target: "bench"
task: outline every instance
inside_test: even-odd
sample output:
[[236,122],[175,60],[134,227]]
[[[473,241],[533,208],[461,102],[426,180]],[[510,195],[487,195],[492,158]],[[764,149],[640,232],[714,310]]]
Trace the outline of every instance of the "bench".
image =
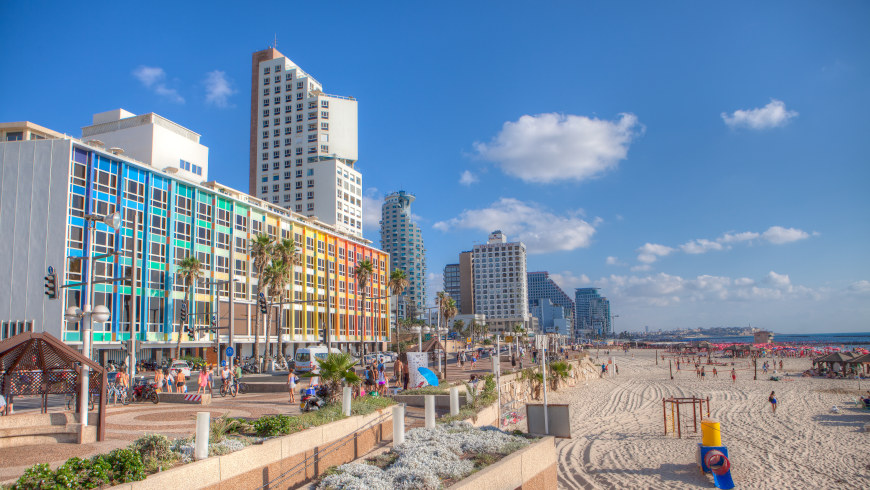
[[83,428],[75,414],[68,412],[61,413],[12,415],[0,418],[0,449],[20,446],[53,443],[84,443],[96,441],[96,425],[97,414],[91,413],[89,419],[90,425]]

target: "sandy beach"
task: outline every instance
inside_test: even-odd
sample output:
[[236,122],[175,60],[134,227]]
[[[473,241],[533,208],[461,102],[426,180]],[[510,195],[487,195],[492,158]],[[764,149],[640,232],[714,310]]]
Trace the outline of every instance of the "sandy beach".
[[[711,417],[721,422],[722,444],[728,447],[736,488],[798,489],[864,488],[870,485],[870,433],[862,431],[863,425],[870,422],[870,411],[857,408],[850,401],[859,394],[857,381],[804,378],[799,375],[812,364],[810,359],[784,359],[784,376],[781,381],[770,381],[773,370],[763,375],[759,359],[758,381],[753,381],[753,372],[748,360],[736,359],[737,381],[732,384],[730,359],[713,359],[729,365],[717,367],[719,377],[712,377],[712,366],[707,366],[707,377],[702,381],[697,378],[693,367],[679,371],[674,367],[674,381],[670,380],[667,360],[656,365],[653,351],[634,350],[627,354],[610,351],[620,374],[582,382],[575,387],[551,394],[550,403],[570,403],[573,439],[558,442],[560,488],[714,488],[711,477],[701,474],[696,464],[696,449],[701,433],[692,433],[692,417],[687,405],[683,416],[683,438],[663,433],[662,397],[710,397]],[[767,400],[771,390],[777,391],[778,407],[774,415]],[[861,392],[870,389],[870,380],[861,380]],[[831,412],[836,404],[840,413]]]

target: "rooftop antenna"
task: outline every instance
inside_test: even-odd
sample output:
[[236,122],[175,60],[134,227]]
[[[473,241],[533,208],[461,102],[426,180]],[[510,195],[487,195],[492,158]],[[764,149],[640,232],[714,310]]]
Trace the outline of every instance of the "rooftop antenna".
[[277,33],[274,34],[273,48],[276,49],[277,49]]

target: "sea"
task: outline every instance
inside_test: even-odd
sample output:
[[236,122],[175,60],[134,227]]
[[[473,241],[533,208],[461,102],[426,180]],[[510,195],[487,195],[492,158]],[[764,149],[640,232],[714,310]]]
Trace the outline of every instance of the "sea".
[[[870,348],[870,332],[853,332],[851,333],[798,334],[782,334],[774,333],[774,343],[781,343],[822,346],[840,347],[845,346],[850,349],[854,347]],[[755,338],[751,335],[745,336],[701,336],[682,339],[685,340],[697,341],[702,340],[714,343],[753,343]]]

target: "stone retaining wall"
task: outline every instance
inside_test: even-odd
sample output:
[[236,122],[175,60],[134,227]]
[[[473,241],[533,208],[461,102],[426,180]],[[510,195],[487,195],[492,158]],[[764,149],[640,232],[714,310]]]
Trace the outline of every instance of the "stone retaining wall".
[[[321,474],[330,467],[352,461],[366,454],[379,442],[392,439],[392,408],[388,407],[368,415],[351,417],[286,436],[275,438],[227,455],[211,457],[149,476],[146,480],[116,486],[111,488],[124,490],[157,489],[187,490],[203,488],[212,490],[223,489],[255,488],[263,486],[289,471],[294,471],[293,475],[268,488],[293,488]],[[336,441],[340,441],[336,446],[324,447]]]
[[451,486],[449,490],[477,490],[483,488],[488,490],[541,489],[557,489],[558,480],[556,450],[553,436],[543,438],[527,447],[509,455],[503,459],[464,479]]

